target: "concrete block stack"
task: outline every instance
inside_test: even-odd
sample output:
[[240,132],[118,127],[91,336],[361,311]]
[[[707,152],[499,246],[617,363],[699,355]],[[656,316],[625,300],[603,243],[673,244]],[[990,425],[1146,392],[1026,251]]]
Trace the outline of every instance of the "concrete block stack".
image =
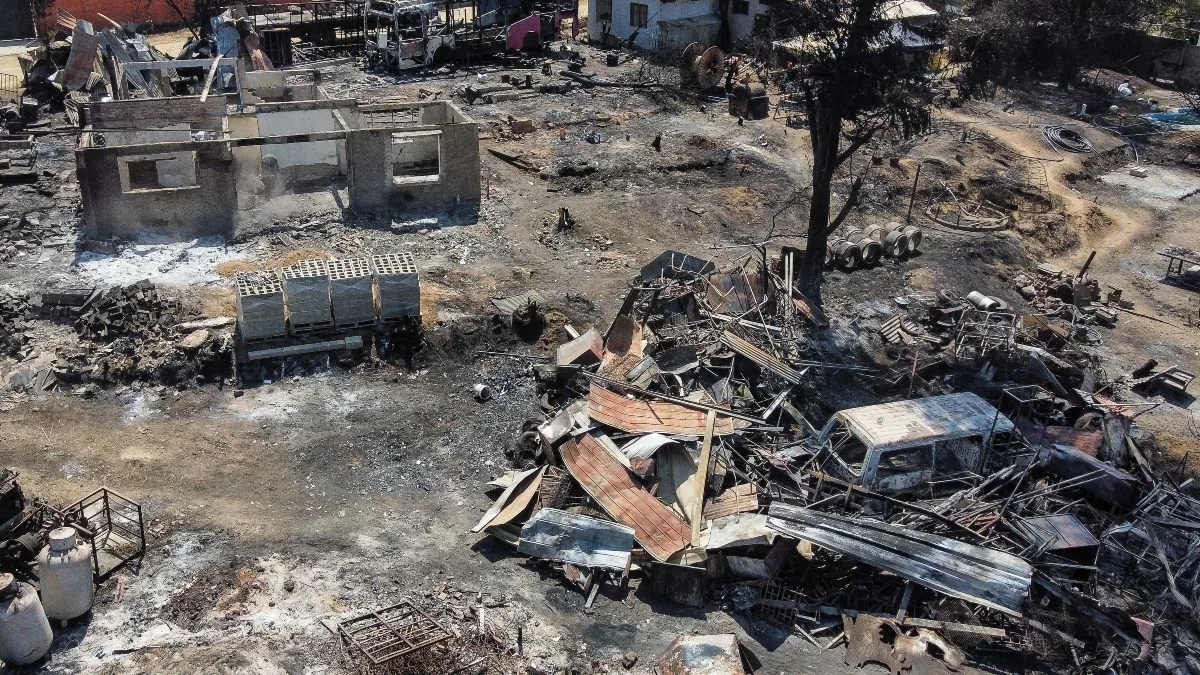
[[333,325],[333,319],[330,296],[330,277],[326,261],[318,259],[301,260],[294,265],[281,269],[281,274],[288,313],[288,321],[293,333],[329,327]]
[[375,255],[371,258],[376,275],[377,287],[378,313],[380,321],[385,322],[396,321],[407,316],[420,316],[420,287],[417,269],[411,254],[404,252]]
[[335,326],[348,328],[366,326],[376,322],[376,313],[374,295],[374,281],[370,261],[363,257],[329,261],[327,265],[329,273],[332,310]]
[[236,289],[237,323],[243,340],[252,341],[282,337],[286,334],[285,307],[283,287],[276,275],[267,273],[260,274],[240,273],[236,280]]

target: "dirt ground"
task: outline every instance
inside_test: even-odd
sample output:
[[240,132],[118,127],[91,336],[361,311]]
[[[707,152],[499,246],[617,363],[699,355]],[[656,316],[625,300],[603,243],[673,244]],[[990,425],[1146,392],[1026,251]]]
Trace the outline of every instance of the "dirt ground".
[[[112,255],[54,247],[0,264],[0,286],[28,293],[67,279],[110,285],[146,278],[180,296],[195,315],[231,311],[230,269],[275,265],[297,252],[411,250],[421,268],[429,346],[412,371],[380,363],[311,363],[265,374],[269,384],[175,388],[135,385],[81,395],[6,392],[0,396],[0,442],[4,464],[19,470],[26,490],[65,504],[104,484],[142,503],[150,523],[150,550],[143,564],[108,583],[88,620],[60,631],[45,673],[337,673],[350,668],[326,623],[409,597],[454,601],[480,593],[503,597],[506,630],[525,629],[525,659],[549,671],[598,661],[617,672],[622,653],[638,652],[636,672],[648,673],[654,657],[678,634],[734,632],[764,661],[766,673],[857,673],[842,662],[843,648],[822,649],[770,623],[715,605],[696,611],[655,602],[635,582],[628,593],[604,593],[590,611],[573,588],[500,542],[468,532],[489,504],[484,485],[508,468],[504,454],[526,418],[540,418],[527,358],[481,354],[485,351],[545,354],[553,339],[531,347],[494,328],[490,298],[537,288],[577,328],[608,325],[635,270],[668,247],[731,265],[750,255],[775,223],[771,248],[799,242],[804,204],[780,211],[790,195],[808,183],[807,134],[779,119],[739,122],[715,102],[681,101],[665,94],[630,88],[599,88],[461,108],[480,122],[485,198],[477,213],[438,214],[435,225],[402,214],[387,222],[353,220],[340,212],[344,191],[333,189],[282,197],[245,213],[234,241],[131,245]],[[829,273],[825,299],[837,333],[869,332],[901,297],[978,290],[1027,309],[1009,279],[1043,260],[1073,271],[1096,249],[1092,273],[1155,320],[1124,313],[1097,349],[1110,378],[1128,372],[1149,358],[1195,372],[1200,363],[1200,295],[1160,282],[1165,265],[1155,252],[1168,243],[1200,250],[1196,198],[1165,197],[1200,181],[1182,158],[1193,140],[1182,134],[1154,138],[1147,178],[1128,177],[1134,160],[1124,138],[1062,113],[1079,105],[1050,86],[937,112],[934,132],[917,140],[868,148],[854,164],[870,171],[864,203],[850,219],[855,226],[904,218],[917,163],[926,160],[913,219],[926,230],[921,255],[868,270]],[[53,174],[54,187],[0,189],[0,215],[37,213],[78,235],[78,199],[68,134],[43,139],[38,165]],[[426,78],[361,73],[345,66],[324,83],[332,97],[416,99],[422,89],[447,99],[472,82],[520,73],[493,68]],[[1000,232],[966,232],[926,218],[925,208],[962,182],[970,196],[993,177],[1017,206],[1015,226]],[[1178,456],[1195,447],[1192,400],[1151,401],[1117,390],[1126,401],[1159,404],[1137,419]],[[1094,155],[1059,155],[1044,143],[1039,126],[1073,124],[1097,147]],[[29,362],[52,355],[63,331],[39,321]],[[609,78],[644,67],[636,58],[607,69],[600,52],[579,46],[589,57],[587,69]],[[489,147],[521,155],[545,170],[526,172],[486,152]],[[567,206],[579,226],[561,235],[546,225]],[[509,133],[508,118],[532,118],[538,130],[520,138]],[[478,381],[492,385],[496,399],[480,405],[469,394]],[[1037,664],[986,664],[986,672],[1037,672]],[[3,381],[28,363],[0,362]],[[649,145],[661,133],[661,153]]]

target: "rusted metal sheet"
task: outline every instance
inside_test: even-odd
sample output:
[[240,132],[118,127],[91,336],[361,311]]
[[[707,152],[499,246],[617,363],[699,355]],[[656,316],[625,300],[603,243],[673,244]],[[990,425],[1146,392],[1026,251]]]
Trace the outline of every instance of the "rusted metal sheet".
[[752,483],[747,483],[730,488],[722,492],[715,497],[706,505],[703,515],[705,520],[712,520],[741,513],[757,511],[759,504],[756,485]]
[[756,658],[741,645],[734,634],[720,634],[718,635],[690,635],[677,637],[657,660],[655,672],[659,675],[745,675],[761,665]]
[[908,672],[929,675],[957,672],[966,664],[965,654],[933,631],[920,628],[904,627],[892,620],[859,613],[856,617],[843,615],[843,624],[848,646],[844,659],[846,664],[861,668],[869,662],[885,664],[894,673]]
[[752,361],[772,373],[792,384],[799,384],[801,380],[801,373],[772,355],[760,349],[749,342],[738,336],[726,331],[721,338],[721,342],[740,355]]
[[[590,388],[588,400],[588,416],[596,422],[632,433],[660,433],[701,436],[706,431],[706,413],[664,401],[645,401],[627,398],[600,386],[593,384]],[[728,435],[734,432],[734,422],[729,416],[719,415],[714,431],[715,435]]]
[[1044,441],[1050,445],[1058,444],[1071,446],[1093,457],[1097,456],[1104,441],[1104,433],[1100,431],[1091,431],[1075,429],[1071,427],[1050,425],[1044,428]]
[[586,435],[565,442],[559,450],[567,469],[588,494],[612,517],[622,524],[634,528],[636,539],[649,554],[658,560],[665,561],[690,543],[691,527],[668,507],[636,483],[631,473],[606,451],[595,438]]
[[1004,552],[973,545],[943,536],[921,532],[880,522],[825,513],[777,502],[770,507],[768,526],[790,537],[806,540],[944,594],[1020,616],[1032,581],[1032,567],[1019,557]]

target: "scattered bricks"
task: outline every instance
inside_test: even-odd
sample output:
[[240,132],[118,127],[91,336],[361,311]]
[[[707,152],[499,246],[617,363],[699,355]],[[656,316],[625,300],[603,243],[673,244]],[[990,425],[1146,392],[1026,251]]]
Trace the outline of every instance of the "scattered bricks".
[[420,289],[418,272],[411,254],[401,252],[373,256],[372,263],[376,273],[378,310],[380,320],[384,322],[394,321],[407,316],[420,316]]
[[290,329],[295,332],[318,329],[332,326],[333,317],[331,308],[329,271],[326,261],[318,259],[301,260],[293,266],[281,269],[281,273]]
[[339,327],[360,327],[373,324],[377,321],[374,299],[374,280],[369,260],[365,258],[348,258],[348,259],[329,261],[330,295],[335,325]]
[[252,341],[283,337],[286,333],[283,287],[273,274],[252,274],[242,273],[237,276],[236,283],[237,326],[243,340]]
[[75,324],[77,334],[84,339],[108,343],[123,337],[144,337],[150,334],[157,334],[173,324],[180,310],[179,300],[167,300],[159,297],[153,284],[146,280],[124,287],[114,287],[98,296],[81,313]]

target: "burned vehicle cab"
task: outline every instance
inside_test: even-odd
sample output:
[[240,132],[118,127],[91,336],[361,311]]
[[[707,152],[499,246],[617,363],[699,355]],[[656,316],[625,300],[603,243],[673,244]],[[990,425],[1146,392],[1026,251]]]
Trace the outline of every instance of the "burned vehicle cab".
[[812,448],[824,470],[840,478],[878,492],[895,493],[908,491],[938,479],[944,479],[950,484],[977,476],[985,459],[985,450],[993,440],[1014,434],[1014,424],[976,394],[959,393],[844,410],[835,414],[814,438]]

